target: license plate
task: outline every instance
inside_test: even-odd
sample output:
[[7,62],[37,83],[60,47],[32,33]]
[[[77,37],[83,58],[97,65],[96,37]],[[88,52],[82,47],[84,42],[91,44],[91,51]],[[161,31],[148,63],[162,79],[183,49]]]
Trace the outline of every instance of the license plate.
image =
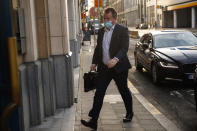
[[188,74],[188,79],[194,79],[195,77],[195,75],[194,74],[190,74],[189,76]]

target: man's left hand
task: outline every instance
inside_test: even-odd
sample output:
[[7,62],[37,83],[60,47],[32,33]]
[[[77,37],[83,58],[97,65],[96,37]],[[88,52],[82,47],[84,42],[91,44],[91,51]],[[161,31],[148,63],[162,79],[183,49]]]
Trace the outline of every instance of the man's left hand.
[[117,60],[113,58],[114,59],[109,60],[108,65],[107,63],[108,68],[112,68],[116,65],[118,61]]

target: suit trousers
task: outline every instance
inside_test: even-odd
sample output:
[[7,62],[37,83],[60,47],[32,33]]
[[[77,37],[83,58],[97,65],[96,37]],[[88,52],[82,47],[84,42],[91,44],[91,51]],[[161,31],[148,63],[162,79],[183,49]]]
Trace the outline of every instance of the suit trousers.
[[106,68],[106,69],[101,70],[98,74],[96,86],[96,90],[93,103],[93,106],[89,113],[89,115],[91,114],[92,119],[96,121],[98,120],[101,109],[103,104],[103,100],[108,86],[112,79],[114,80],[118,88],[118,90],[121,95],[122,99],[123,99],[127,114],[128,113],[133,113],[132,95],[131,94],[130,89],[129,91],[127,82],[128,74],[128,70],[126,70],[120,73],[117,73],[114,69],[110,69]]

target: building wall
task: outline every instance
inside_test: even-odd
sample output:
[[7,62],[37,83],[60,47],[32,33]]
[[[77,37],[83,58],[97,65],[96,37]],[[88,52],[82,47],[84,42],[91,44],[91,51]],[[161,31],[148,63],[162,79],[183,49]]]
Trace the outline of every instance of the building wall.
[[133,27],[137,25],[137,23],[138,25],[140,21],[139,8],[139,1],[137,0],[129,1],[131,0],[125,0],[124,3],[124,8],[125,6],[124,12],[126,20],[127,26]]
[[[57,108],[68,108],[73,105],[74,100],[73,77],[73,61],[78,59],[80,41],[80,37],[79,35],[81,27],[80,24],[80,2],[76,0],[70,6],[67,0],[60,0],[56,1],[52,0],[14,0],[13,6],[17,11],[21,9],[24,10],[24,14],[19,14],[25,21],[21,21],[17,18],[12,20],[19,23],[19,27],[16,25],[12,27],[13,29],[18,28],[20,34],[24,34],[23,41],[25,45],[25,52],[18,55],[18,66],[20,83],[21,100],[21,104],[19,108],[20,124],[20,130],[23,131],[29,130],[29,128],[33,126],[38,125],[43,122],[44,118],[50,116],[54,114]],[[70,37],[69,33],[74,29],[75,29],[74,33],[72,34],[72,38],[75,39],[75,45],[73,48],[72,53],[70,51]],[[73,22],[69,30],[69,18],[68,13],[74,12],[67,8],[72,7],[75,12],[72,17]],[[76,54],[74,58],[72,58],[72,54]],[[22,36],[17,36],[19,40]],[[21,32],[21,30],[23,28],[24,32]],[[12,36],[16,36],[14,32]],[[21,25],[25,25],[22,28]],[[2,73],[0,69],[0,74]]]
[[[196,2],[197,1],[185,0],[169,1],[169,0],[164,2],[163,0],[162,0],[163,4],[165,7],[163,13],[164,11],[164,27],[168,27],[183,28],[195,28],[196,26],[196,8],[195,6]],[[192,8],[194,8],[194,14],[192,18],[192,16]],[[187,4],[189,3],[195,3],[192,7],[191,4]],[[177,21],[173,21],[175,20],[175,16]],[[192,20],[193,19],[193,27],[192,24]],[[175,15],[173,15],[173,14],[177,14]],[[181,19],[184,18],[186,19]]]
[[[165,10],[169,8],[167,7],[170,7],[191,2],[196,2],[192,0],[142,0],[106,0],[104,5],[106,5],[105,8],[110,7],[112,7],[116,9],[118,13],[118,22],[131,27],[135,27],[137,24],[144,23],[148,24],[148,27],[151,28],[155,27],[159,28],[164,27],[173,27],[174,25],[173,11],[167,10]],[[178,27],[186,28],[190,28],[192,24],[191,25],[192,20],[191,13],[191,7],[187,8],[189,9],[181,9],[177,10],[177,16],[178,24],[177,22]],[[180,21],[182,15],[188,18]],[[196,17],[197,15],[196,16],[197,12],[193,15]],[[197,25],[196,22],[193,24]],[[195,7],[195,12],[196,12],[196,8]],[[124,3],[124,7],[123,5],[122,3]]]
[[160,0],[162,4],[162,5],[167,6],[178,4],[186,2],[194,1],[192,0]]
[[137,23],[139,23],[139,15],[138,8],[139,0],[131,0],[133,1],[129,0],[105,0],[104,9],[109,8],[107,7],[111,7],[113,8],[117,11],[118,15],[118,23],[126,26],[136,26]]
[[147,23],[150,29],[151,28],[157,26],[159,28],[163,26],[162,24],[163,24],[162,18],[163,14],[162,8],[156,8],[156,4],[158,6],[163,6],[163,4],[162,0],[156,0],[158,1],[154,0],[147,0],[146,5],[147,13],[146,11],[147,18],[146,16]]

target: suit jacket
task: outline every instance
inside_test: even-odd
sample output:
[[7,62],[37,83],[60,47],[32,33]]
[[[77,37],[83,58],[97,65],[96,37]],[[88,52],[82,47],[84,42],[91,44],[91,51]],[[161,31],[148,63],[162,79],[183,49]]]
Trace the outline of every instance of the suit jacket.
[[[129,46],[129,41],[128,28],[122,26],[118,24],[116,24],[112,34],[109,51],[110,57],[111,59],[115,57],[119,59],[118,63],[113,67],[117,73],[121,73],[121,72],[129,69],[130,67],[131,69],[131,65],[128,58],[127,54]],[[104,32],[105,32],[104,28],[100,28],[98,32],[97,44],[93,55],[92,64],[96,64],[98,66],[97,70],[99,71],[103,69],[104,64],[103,63],[103,47],[102,47]]]

